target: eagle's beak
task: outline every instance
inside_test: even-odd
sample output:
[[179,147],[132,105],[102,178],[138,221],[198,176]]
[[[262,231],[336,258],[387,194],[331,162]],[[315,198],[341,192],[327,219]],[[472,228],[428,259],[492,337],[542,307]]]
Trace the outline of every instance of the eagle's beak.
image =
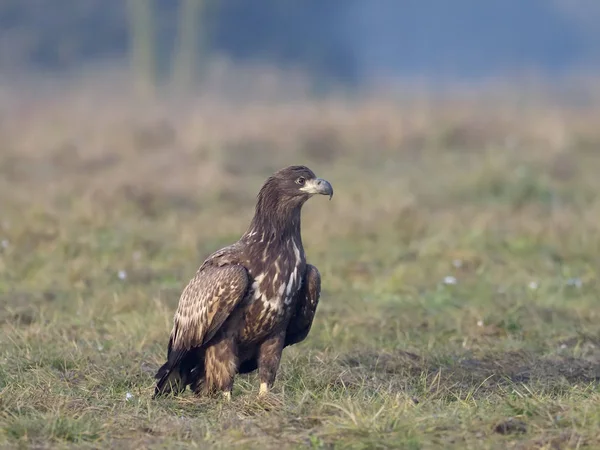
[[327,180],[319,178],[315,178],[317,179],[308,180],[305,185],[301,190],[312,195],[315,194],[325,195],[329,195],[330,201],[333,195],[333,189],[331,185]]

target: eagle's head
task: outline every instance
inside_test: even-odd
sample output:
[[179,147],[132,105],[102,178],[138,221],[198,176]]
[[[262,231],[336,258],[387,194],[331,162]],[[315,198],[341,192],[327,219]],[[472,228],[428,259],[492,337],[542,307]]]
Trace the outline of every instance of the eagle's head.
[[333,188],[328,181],[317,177],[308,167],[299,165],[284,168],[276,172],[266,180],[258,194],[255,215],[247,232],[248,236],[257,233],[264,236],[264,230],[268,229],[277,236],[286,234],[282,230],[290,230],[294,232],[299,232],[300,212],[303,204],[311,197],[316,194],[333,196]]
[[333,195],[333,189],[331,185],[327,180],[317,177],[312,170],[305,166],[298,165],[284,168],[274,173],[264,184],[263,189],[277,197],[279,202],[293,206],[301,205],[312,196],[316,194],[327,195],[331,198]]

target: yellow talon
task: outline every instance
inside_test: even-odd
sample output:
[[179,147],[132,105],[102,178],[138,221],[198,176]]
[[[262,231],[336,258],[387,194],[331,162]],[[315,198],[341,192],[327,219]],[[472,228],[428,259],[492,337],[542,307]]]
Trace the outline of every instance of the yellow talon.
[[261,383],[260,386],[259,392],[259,396],[263,396],[267,394],[268,392],[268,388],[267,383]]

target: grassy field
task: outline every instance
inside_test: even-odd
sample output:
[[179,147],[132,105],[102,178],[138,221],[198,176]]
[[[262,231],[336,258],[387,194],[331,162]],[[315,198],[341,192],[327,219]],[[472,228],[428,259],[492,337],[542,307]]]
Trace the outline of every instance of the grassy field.
[[[571,449],[600,448],[600,307],[597,280],[600,257],[600,130],[597,125],[600,102],[575,107],[508,95],[459,97],[438,102],[417,97],[400,102],[378,97],[352,101],[333,100],[238,105],[206,99],[185,103],[134,104],[128,97],[75,88],[60,95],[16,101],[0,109],[0,448],[342,448]],[[164,360],[172,318],[181,290],[208,253],[237,239],[249,223],[260,184],[271,172],[286,165],[304,163],[334,185],[334,199],[312,198],[303,211],[303,238],[309,261],[321,270],[324,291],[311,333],[302,344],[286,349],[272,396],[259,401],[256,375],[237,377],[232,402],[190,396],[152,400],[155,370]]]

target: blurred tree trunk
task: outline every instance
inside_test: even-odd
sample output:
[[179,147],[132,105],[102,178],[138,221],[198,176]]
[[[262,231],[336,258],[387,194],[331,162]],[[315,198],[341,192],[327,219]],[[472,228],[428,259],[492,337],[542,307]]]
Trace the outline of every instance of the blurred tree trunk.
[[134,85],[136,92],[141,98],[146,99],[155,96],[156,68],[154,16],[153,0],[128,0],[130,27],[130,56],[134,79]]
[[174,89],[180,92],[184,92],[190,89],[196,78],[202,72],[207,44],[207,33],[205,31],[206,25],[205,20],[206,4],[207,0],[182,0],[180,8],[178,27],[179,32],[176,44],[172,78]]

